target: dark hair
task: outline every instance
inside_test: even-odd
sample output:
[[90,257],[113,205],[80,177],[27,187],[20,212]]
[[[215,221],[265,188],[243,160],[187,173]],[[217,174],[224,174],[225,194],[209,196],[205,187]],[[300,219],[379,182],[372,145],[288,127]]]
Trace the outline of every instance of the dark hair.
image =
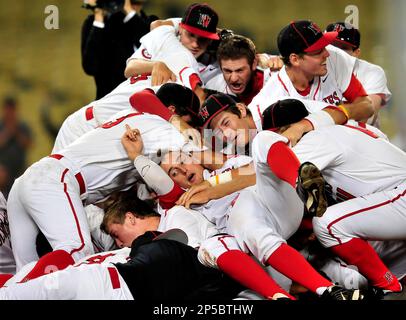
[[[236,115],[241,118],[241,112],[238,108],[237,105],[233,105],[229,107],[224,110],[224,112],[227,112],[232,113]],[[251,116],[251,111],[247,108],[246,107],[246,112],[248,116]]]
[[[285,66],[289,67],[293,66],[292,65],[290,61],[290,55],[286,57],[284,56],[280,56]],[[297,54],[301,59],[306,54],[304,53],[297,53]]]
[[239,35],[232,35],[222,40],[218,48],[217,53],[217,59],[221,66],[221,60],[231,59],[234,60],[242,58],[246,58],[249,64],[252,65],[256,57],[256,49],[255,45],[252,40],[246,37]]
[[167,107],[174,106],[177,114],[181,116],[190,115],[194,124],[197,125],[199,124],[199,119],[197,116],[200,107],[200,103],[199,99],[195,93],[190,89],[184,86],[178,84],[172,83],[167,83],[162,85],[156,93],[156,95],[163,104]]
[[148,217],[155,217],[159,215],[152,206],[147,202],[139,199],[132,193],[122,192],[116,201],[108,207],[104,215],[100,228],[103,232],[108,233],[108,225],[111,223],[115,223],[124,224],[125,216],[127,212],[131,212],[135,217],[142,219]]

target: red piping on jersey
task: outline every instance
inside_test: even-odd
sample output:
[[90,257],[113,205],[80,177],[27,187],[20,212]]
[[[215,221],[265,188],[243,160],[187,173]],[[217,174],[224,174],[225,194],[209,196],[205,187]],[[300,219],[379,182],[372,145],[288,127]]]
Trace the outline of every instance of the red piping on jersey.
[[321,79],[319,76],[318,86],[313,97],[313,100],[316,100],[316,98],[315,98],[318,91],[319,91],[321,83]]
[[107,267],[111,281],[113,289],[117,289],[121,287],[120,285],[118,273],[116,268],[112,267]]
[[64,181],[65,176],[66,174],[69,170],[70,169],[66,168],[63,173],[61,179],[61,183],[63,183],[64,188],[64,192],[66,195],[71,209],[74,217],[78,233],[81,241],[81,245],[79,248],[75,249],[73,249],[70,253],[70,255],[73,255],[73,253],[81,251],[84,247],[85,246],[84,241],[77,216],[76,212],[69,194],[67,191],[67,185]]
[[371,137],[376,139],[380,137],[379,136],[373,132],[365,128],[361,127],[357,127],[346,124],[347,125],[343,125],[346,127],[357,130],[361,132],[370,136]]
[[260,106],[258,104],[257,106],[257,111],[260,117],[261,122],[261,126],[263,123],[263,116],[260,110]]
[[94,118],[93,107],[93,106],[86,108],[85,112],[86,120],[89,121],[93,119]]
[[279,72],[278,75],[278,79],[284,88],[287,93],[289,94],[289,92],[286,86],[280,77]]
[[403,192],[392,199],[375,205],[349,213],[331,222],[327,227],[328,231],[332,238],[336,239],[339,244],[342,244],[341,240],[333,234],[333,231],[331,230],[333,225],[344,219],[352,216],[358,214],[371,210],[381,207],[394,202],[398,200],[402,197],[406,195],[406,190],[403,191]]

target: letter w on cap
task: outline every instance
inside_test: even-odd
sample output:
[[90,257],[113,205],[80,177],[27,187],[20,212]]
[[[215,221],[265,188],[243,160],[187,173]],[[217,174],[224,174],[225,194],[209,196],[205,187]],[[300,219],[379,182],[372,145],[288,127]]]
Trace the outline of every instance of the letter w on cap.
[[200,15],[199,19],[198,24],[204,27],[205,28],[207,28],[211,20],[211,17],[209,15],[205,14],[200,14]]

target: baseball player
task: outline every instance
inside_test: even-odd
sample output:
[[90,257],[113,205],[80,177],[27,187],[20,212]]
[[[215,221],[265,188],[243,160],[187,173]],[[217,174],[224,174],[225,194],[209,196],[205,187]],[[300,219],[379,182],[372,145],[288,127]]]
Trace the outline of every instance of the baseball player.
[[[296,181],[298,169],[300,162],[299,175],[302,170],[308,176],[307,183],[312,184],[312,174],[317,168],[305,162],[311,161],[321,170],[326,181],[332,188],[333,198],[345,201],[329,207],[324,215],[313,218],[314,230],[320,242],[348,264],[353,265],[370,281],[371,285],[381,289],[385,292],[399,292],[402,288],[397,278],[381,260],[366,240],[405,240],[404,229],[405,196],[406,154],[399,149],[368,130],[347,125],[345,126],[335,126],[313,131],[305,135],[293,149],[297,158],[287,151],[283,153],[285,166],[277,175],[294,186]],[[293,100],[288,103],[277,103],[272,106],[272,111],[267,114],[267,130],[258,134],[255,139],[263,146],[262,150],[263,156],[270,159],[282,154],[281,150],[287,150],[287,139],[271,131],[295,122],[303,115],[307,113],[306,108],[300,102]],[[301,109],[301,115],[292,112]],[[317,198],[317,193],[312,192],[312,197]]]
[[[223,234],[219,236],[214,236],[220,232],[218,230],[215,234],[206,232],[204,234],[207,240],[203,246],[206,247],[209,243],[211,255],[210,260],[206,249],[199,253],[199,258],[203,264],[211,267],[218,268],[247,287],[259,293],[269,299],[288,298],[293,298],[270,278],[260,266],[240,250],[240,249],[233,237]],[[194,183],[200,173],[192,173],[193,170],[189,172],[189,176],[193,176],[187,183],[180,181],[179,186],[175,177],[173,182],[164,171],[157,165],[153,163],[142,154],[142,140],[137,131],[128,129],[122,140],[124,146],[131,160],[134,160],[134,165],[141,174],[143,179],[148,185],[157,195],[161,205],[166,205],[167,209],[172,207],[169,211],[160,209],[161,217],[161,223],[173,214],[170,212],[181,207],[173,207],[183,191],[186,187],[190,187],[190,183]],[[204,229],[206,225],[210,222],[212,226],[224,225],[225,216],[222,214],[223,206],[219,206],[211,210],[212,214],[209,219],[201,217],[205,222],[201,223]],[[111,226],[109,232],[116,239],[118,233],[115,226]],[[185,222],[178,218],[180,220],[172,226],[183,229]],[[162,165],[169,165],[170,162],[165,156],[162,161]],[[246,157],[246,159],[239,159],[233,163],[252,161]],[[216,256],[217,263],[213,262],[212,254]],[[117,244],[126,244],[121,238]],[[118,227],[120,232],[123,228],[120,224]],[[171,168],[172,176],[176,169]],[[174,152],[180,156],[185,155]],[[222,227],[221,232],[224,232],[224,227]],[[211,162],[212,166],[217,164]],[[223,222],[216,221],[217,218]],[[218,211],[220,214],[213,214]],[[203,215],[207,218],[207,213]],[[201,165],[197,166],[201,169]],[[152,226],[156,228],[156,224]]]
[[[63,123],[56,138],[52,152],[55,153],[67,146],[85,133],[105,123],[108,119],[118,112],[124,110],[130,110],[131,106],[129,102],[131,95],[147,88],[151,88],[151,76],[145,74],[132,77],[122,83],[110,93],[102,98],[92,102],[70,115]],[[177,90],[177,95],[171,99],[171,105],[175,104],[178,109],[187,108],[195,109],[199,107],[197,99],[189,98],[193,93],[186,88]],[[189,130],[189,136],[191,133],[190,126],[187,126],[182,119],[175,117],[172,119],[174,124],[179,123]],[[167,107],[171,106],[167,102],[168,97],[164,97],[162,101]],[[141,107],[142,111],[148,112],[148,104],[144,110],[140,105],[137,106],[133,104],[133,108]],[[198,143],[196,134],[191,137],[197,145]],[[158,91],[160,87],[153,87],[154,91]],[[180,103],[179,100],[185,100],[184,104]]]
[[0,286],[12,276],[15,272],[15,263],[11,248],[10,239],[10,235],[8,219],[7,212],[7,205],[6,200],[0,191]]
[[[133,189],[120,193],[114,203],[107,209],[98,226],[100,231],[106,234],[111,234],[113,240],[120,249],[97,253],[83,258],[74,264],[74,266],[79,266],[83,264],[115,263],[119,262],[124,263],[128,260],[132,241],[147,231],[156,231],[163,232],[173,229],[178,228],[185,232],[188,239],[187,244],[197,249],[203,240],[218,233],[217,229],[202,216],[193,211],[177,206],[161,217],[160,215],[155,212],[147,202],[139,200],[135,195]],[[6,286],[20,282],[32,269],[35,264],[35,262],[26,265],[11,279],[6,282]],[[130,211],[132,214],[125,214]]]
[[[336,292],[343,292],[345,299],[362,299],[361,293],[353,291],[348,292],[341,288],[334,287],[332,283],[319,275],[297,251],[287,245],[285,239],[289,238],[299,226],[303,213],[303,204],[297,196],[295,190],[287,184],[282,183],[268,172],[262,172],[260,181],[257,166],[257,188],[253,189],[249,188],[210,202],[198,209],[209,221],[214,222],[219,230],[235,236],[240,248],[244,251],[252,253],[261,263],[271,266],[289,278],[302,284],[320,296],[329,297],[336,296]],[[193,162],[187,154],[175,152],[169,153],[163,157],[161,166],[174,182],[182,188],[186,188],[203,181],[205,173],[202,166]],[[230,235],[211,238],[203,244],[199,251],[203,261],[209,265],[225,270],[230,274],[234,274],[236,279],[241,280],[240,272],[237,277],[235,271],[235,265],[237,260],[242,264],[243,257],[238,247],[231,250],[225,249],[224,242]],[[144,180],[149,181],[151,177],[157,177],[160,183],[155,185],[163,186],[163,178],[159,178],[159,172],[155,169],[153,173],[144,171],[151,171],[151,164],[140,155],[141,146],[135,147],[136,143],[140,144],[140,138],[135,130],[134,136],[123,141],[130,159],[134,159],[134,164],[143,175]],[[227,171],[238,163],[252,161],[247,157],[235,157],[228,160],[216,173]],[[291,265],[286,265],[283,261],[294,261]],[[291,266],[300,266],[298,269]]]
[[[208,137],[214,136],[226,146],[221,152],[236,154],[250,154],[250,143],[258,132],[262,130],[264,118],[263,114],[270,108],[262,110],[259,106],[254,110],[248,108],[242,103],[236,103],[232,98],[220,93],[210,95],[202,105],[199,112],[200,119],[206,143]],[[298,125],[301,129],[303,124],[307,131],[334,124],[333,118],[325,111],[336,107],[332,106],[320,101],[298,99],[305,105],[310,114],[303,120],[292,126]],[[301,136],[303,131],[299,130],[299,134],[285,134],[292,129],[290,128],[283,133],[290,141],[293,146]],[[379,130],[369,125],[361,124],[361,126],[365,127],[386,139],[388,138]],[[360,126],[358,122],[344,120],[354,126]],[[218,150],[218,144],[210,145],[213,149]],[[280,100],[289,100],[287,96]]]
[[[311,21],[302,20],[292,22],[281,30],[278,36],[278,47],[285,65],[279,72],[272,76],[260,92],[248,106],[253,116],[255,122],[260,122],[263,110],[271,104],[285,97],[289,97],[297,99],[316,100],[325,102],[331,106],[338,105],[337,109],[331,107],[312,117],[311,122],[304,121],[284,133],[286,135],[290,134],[292,146],[306,132],[325,125],[329,125],[335,122],[339,124],[345,123],[349,119],[365,122],[373,113],[373,107],[362,85],[353,73],[354,66],[356,59],[338,49],[333,46],[328,46],[337,36],[336,32],[322,33],[319,27]],[[342,104],[344,97],[347,102]],[[319,111],[314,109],[310,112]]]
[[157,237],[157,232],[147,232],[132,243],[129,262],[103,263],[91,263],[68,267],[64,270],[57,271],[27,282],[0,288],[0,299],[8,299],[71,300],[75,299],[80,300],[96,299],[101,300],[135,300],[140,302],[168,300],[183,301],[189,299],[232,299],[241,290],[241,286],[231,281],[215,269],[205,267],[197,260],[197,252],[191,247],[183,243],[187,241],[187,236],[179,230],[175,234],[167,232]]
[[[220,40],[217,32],[218,16],[216,12],[206,4],[199,4],[195,3],[188,7],[180,23],[175,22],[175,24],[169,25],[164,25],[154,29],[140,40],[141,44],[140,48],[127,60],[127,66],[125,72],[126,77],[146,73],[152,73],[153,77],[152,83],[156,85],[164,83],[170,79],[177,77],[181,79],[190,79],[189,81],[192,85],[192,89],[195,89],[195,85],[201,82],[205,83],[211,78],[220,72],[217,66],[195,61],[203,56],[210,44],[214,40]],[[173,59],[171,66],[162,61],[162,57],[166,57],[167,61]],[[198,76],[192,74],[198,71]]]
[[220,42],[217,52],[217,57],[222,73],[205,83],[205,88],[214,89],[220,92],[235,95],[243,102],[248,105],[251,101],[259,92],[272,74],[269,68],[265,70],[258,68],[259,60],[256,50],[255,45],[252,40],[246,37],[238,35],[230,35]]
[[155,160],[163,150],[176,150],[185,146],[189,147],[184,138],[173,126],[159,117],[134,111],[124,111],[119,113],[103,125],[87,133],[58,153],[42,159],[31,166],[14,184],[9,198],[8,209],[12,247],[18,270],[25,264],[38,259],[35,248],[35,238],[39,228],[46,237],[55,251],[39,259],[37,266],[27,277],[31,278],[42,274],[46,266],[51,262],[60,269],[93,252],[88,225],[83,206],[103,201],[113,192],[128,189],[139,179],[139,175],[126,154],[120,140],[126,124],[138,128],[144,139],[145,153]]
[[374,115],[369,118],[367,123],[379,128],[379,112],[380,108],[386,105],[390,99],[392,95],[387,86],[387,80],[384,70],[379,66],[371,63],[364,60],[360,59],[361,52],[360,45],[360,31],[349,23],[337,22],[328,25],[325,31],[334,31],[338,32],[337,38],[331,44],[343,50],[352,56],[357,57],[353,72],[362,84],[365,90],[372,101],[372,104],[374,108]]

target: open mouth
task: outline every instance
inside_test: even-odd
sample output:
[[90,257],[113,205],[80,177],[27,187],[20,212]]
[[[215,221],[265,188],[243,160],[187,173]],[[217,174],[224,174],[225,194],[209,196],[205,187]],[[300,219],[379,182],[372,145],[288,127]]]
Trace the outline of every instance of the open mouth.
[[196,180],[195,179],[196,174],[194,173],[192,173],[187,176],[187,180],[191,183],[192,183]]
[[241,91],[242,89],[242,84],[238,83],[232,83],[234,84],[230,84],[230,86],[233,91]]

